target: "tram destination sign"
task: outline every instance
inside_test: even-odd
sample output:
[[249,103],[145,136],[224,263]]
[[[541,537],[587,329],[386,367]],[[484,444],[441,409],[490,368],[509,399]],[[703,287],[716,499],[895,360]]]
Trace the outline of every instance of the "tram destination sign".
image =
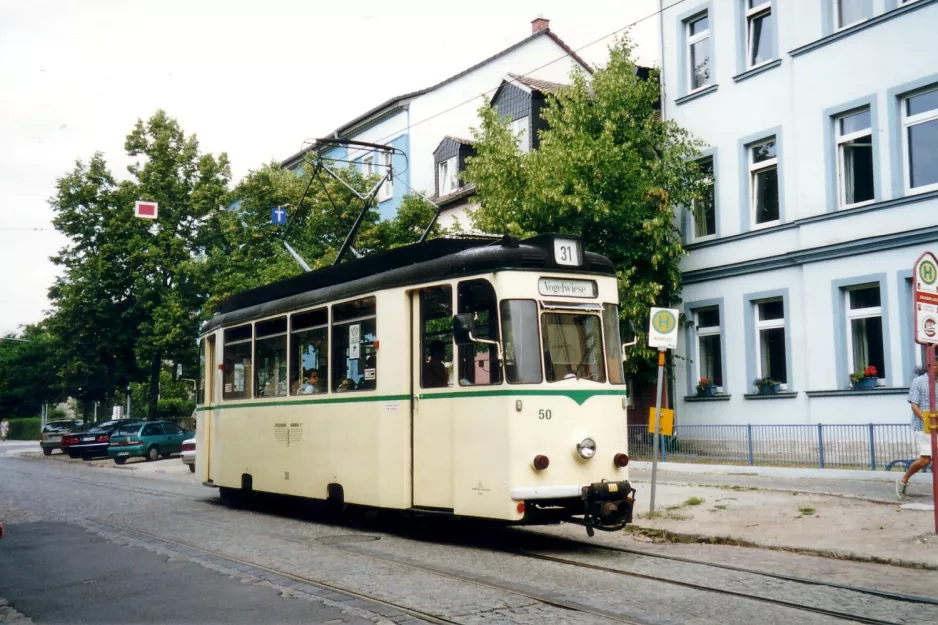
[[650,308],[650,319],[648,339],[648,346],[661,349],[677,349],[679,311],[677,309],[655,308]]
[[913,275],[913,302],[915,333],[916,342],[922,344],[938,344],[938,259],[930,252],[924,252],[915,263]]
[[586,298],[595,298],[597,295],[597,286],[595,281],[589,280],[580,280],[549,278],[540,278],[538,285],[540,295]]

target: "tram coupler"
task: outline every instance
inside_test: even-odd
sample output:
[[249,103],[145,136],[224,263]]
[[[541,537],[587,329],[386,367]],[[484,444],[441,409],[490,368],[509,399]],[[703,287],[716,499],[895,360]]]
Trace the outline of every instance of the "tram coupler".
[[634,502],[636,491],[627,480],[615,482],[603,481],[584,486],[581,493],[584,509],[584,524],[589,537],[594,537],[594,528],[603,531],[617,531],[623,529],[627,524],[632,522]]

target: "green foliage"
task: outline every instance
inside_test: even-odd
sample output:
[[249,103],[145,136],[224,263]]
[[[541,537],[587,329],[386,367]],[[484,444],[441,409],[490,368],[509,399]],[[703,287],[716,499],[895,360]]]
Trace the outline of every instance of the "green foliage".
[[10,429],[8,436],[8,440],[38,440],[41,432],[41,420],[38,416],[28,418],[9,419]]
[[44,324],[26,326],[18,338],[23,341],[12,341],[0,340],[0,414],[11,416],[30,416],[38,413],[43,403],[56,401],[62,394],[57,373],[53,339]]
[[550,232],[580,235],[585,249],[607,256],[617,267],[622,319],[634,322],[640,342],[632,348],[626,366],[630,376],[654,370],[655,351],[647,348],[647,322],[650,306],[675,304],[681,287],[679,262],[684,252],[673,218],[677,206],[689,206],[694,198],[703,197],[705,183],[693,160],[702,145],[674,123],[662,120],[657,109],[659,86],[656,74],[646,81],[637,77],[630,43],[624,39],[611,46],[609,63],[595,71],[590,82],[582,72],[573,72],[570,86],[548,96],[542,115],[549,127],[539,133],[540,144],[537,150],[522,154],[506,122],[487,103],[480,109],[481,127],[474,130],[476,156],[469,159],[465,178],[476,185],[480,206],[470,217],[477,230],[521,236]]
[[67,418],[67,414],[66,411],[58,407],[56,407],[49,410],[47,417],[47,421],[58,420],[62,420]]
[[195,408],[195,402],[176,398],[165,399],[161,398],[158,403],[158,407],[157,414],[159,419],[170,419],[176,417],[187,417],[191,415]]

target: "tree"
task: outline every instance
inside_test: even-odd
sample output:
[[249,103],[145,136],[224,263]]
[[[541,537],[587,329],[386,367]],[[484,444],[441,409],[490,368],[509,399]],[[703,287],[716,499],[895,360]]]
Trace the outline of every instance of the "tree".
[[[218,233],[214,218],[227,195],[230,173],[227,155],[201,154],[196,136],[185,134],[177,122],[159,110],[146,122],[139,120],[125,142],[126,153],[135,161],[128,169],[132,179],[117,183],[100,154],[94,155],[87,166],[79,162],[72,173],[58,180],[57,195],[51,200],[57,229],[69,237],[70,243],[52,260],[66,269],[49,292],[55,308],[50,325],[60,339],[63,375],[84,399],[103,399],[132,381],[149,378],[148,418],[156,417],[160,370],[163,359],[194,363],[200,310],[207,296],[201,251]],[[159,218],[153,222],[132,216],[134,200],[149,200],[159,202]]]
[[62,393],[54,364],[52,337],[43,324],[25,326],[19,337],[9,335],[0,340],[0,415],[25,417],[38,415],[42,404],[60,399]]
[[540,148],[523,154],[507,124],[487,102],[480,110],[481,126],[473,131],[477,156],[469,158],[465,178],[476,185],[479,208],[469,217],[479,231],[523,236],[551,232],[580,235],[585,249],[603,254],[616,264],[622,319],[634,322],[639,338],[626,364],[630,375],[652,371],[654,352],[644,345],[650,306],[674,304],[681,289],[680,259],[684,253],[674,221],[675,206],[690,206],[694,198],[703,198],[704,182],[693,159],[701,145],[673,122],[662,120],[658,109],[659,87],[656,72],[647,80],[639,78],[631,56],[632,46],[625,38],[611,45],[609,63],[595,71],[590,82],[581,70],[573,72],[569,86],[548,96],[542,115],[548,127],[540,132]]

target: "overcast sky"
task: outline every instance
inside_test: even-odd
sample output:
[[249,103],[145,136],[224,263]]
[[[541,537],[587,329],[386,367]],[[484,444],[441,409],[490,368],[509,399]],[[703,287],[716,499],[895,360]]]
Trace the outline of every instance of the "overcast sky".
[[[429,86],[476,63],[531,34],[530,21],[540,15],[551,20],[551,29],[575,50],[656,11],[658,0],[588,0],[584,2],[545,0],[479,0],[447,3],[400,0],[393,2],[208,1],[0,0],[0,334],[42,319],[49,307],[46,293],[58,270],[48,259],[66,242],[51,227],[52,212],[48,205],[57,178],[71,170],[77,159],[87,160],[95,151],[103,152],[115,176],[126,177],[123,140],[138,118],[147,118],[160,107],[179,120],[186,131],[198,134],[203,151],[229,153],[235,179],[272,158],[282,159],[300,149],[305,139],[320,136],[393,95]],[[632,30],[642,64],[657,64],[657,18],[652,16]],[[589,63],[603,62],[610,37],[579,52]]]

